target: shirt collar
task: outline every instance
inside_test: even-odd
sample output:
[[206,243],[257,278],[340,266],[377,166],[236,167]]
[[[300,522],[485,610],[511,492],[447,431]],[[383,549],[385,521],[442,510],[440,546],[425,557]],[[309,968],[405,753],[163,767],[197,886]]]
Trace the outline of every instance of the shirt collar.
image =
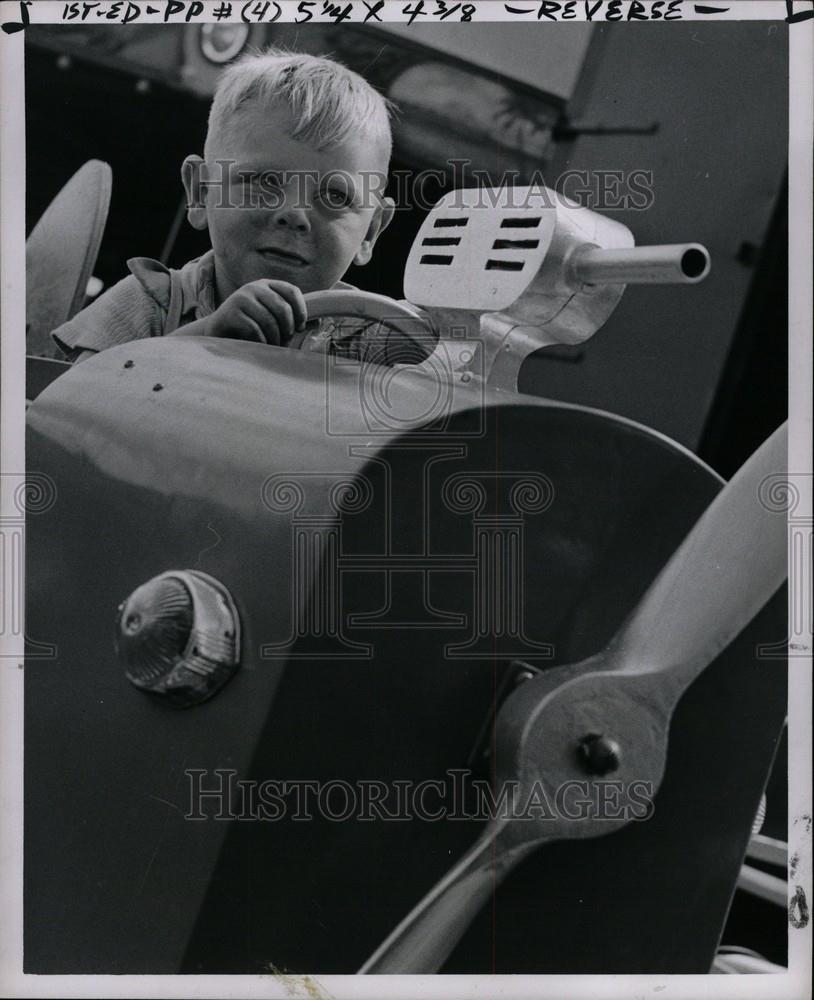
[[214,251],[210,250],[200,257],[188,262],[180,271],[182,301],[181,314],[185,315],[193,311],[196,320],[212,314],[217,308],[214,265]]

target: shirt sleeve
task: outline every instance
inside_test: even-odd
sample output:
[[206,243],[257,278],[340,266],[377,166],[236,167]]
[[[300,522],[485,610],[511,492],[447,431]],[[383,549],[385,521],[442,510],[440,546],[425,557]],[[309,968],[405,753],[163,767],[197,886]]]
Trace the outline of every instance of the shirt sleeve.
[[155,298],[147,292],[137,277],[130,275],[119,282],[71,319],[53,331],[51,335],[62,352],[70,358],[85,350],[96,352],[134,340],[160,335],[163,330],[164,313]]

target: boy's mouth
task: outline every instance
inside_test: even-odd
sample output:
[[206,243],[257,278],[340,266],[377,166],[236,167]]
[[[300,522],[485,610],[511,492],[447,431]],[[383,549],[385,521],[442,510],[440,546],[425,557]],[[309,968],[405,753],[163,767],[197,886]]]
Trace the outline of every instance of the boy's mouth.
[[292,251],[276,247],[263,247],[259,249],[259,253],[267,259],[292,265],[299,266],[307,265],[308,261],[300,255]]

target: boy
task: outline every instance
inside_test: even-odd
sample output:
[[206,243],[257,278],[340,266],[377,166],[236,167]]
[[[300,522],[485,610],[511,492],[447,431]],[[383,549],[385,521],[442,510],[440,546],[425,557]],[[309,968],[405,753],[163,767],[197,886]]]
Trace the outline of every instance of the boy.
[[[331,59],[271,50],[243,58],[225,70],[219,82],[210,111],[204,156],[188,155],[181,168],[191,226],[208,231],[213,249],[176,272],[146,257],[127,261],[131,274],[51,335],[70,360],[81,360],[103,349],[135,339],[166,335],[231,337],[284,346],[308,322],[303,293],[321,289],[350,287],[339,280],[351,264],[367,264],[377,239],[392,219],[394,203],[376,193],[384,188],[392,144],[387,103],[363,78]],[[308,325],[312,343],[328,349],[335,327],[328,321]],[[364,356],[364,329],[356,334],[356,356]]]

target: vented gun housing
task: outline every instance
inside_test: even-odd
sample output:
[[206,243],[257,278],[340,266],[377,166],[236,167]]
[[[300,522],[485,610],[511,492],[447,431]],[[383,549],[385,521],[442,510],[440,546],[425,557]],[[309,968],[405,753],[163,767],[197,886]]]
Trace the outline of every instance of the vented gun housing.
[[545,345],[582,343],[594,334],[610,316],[628,283],[697,283],[710,271],[707,249],[696,243],[635,248],[633,234],[626,226],[585,208],[544,187],[462,189],[449,193],[431,210],[412,245],[405,272],[406,299],[430,311],[443,339],[450,327],[466,327],[469,336],[481,340],[483,373],[492,384],[515,389],[520,366],[527,355]]

